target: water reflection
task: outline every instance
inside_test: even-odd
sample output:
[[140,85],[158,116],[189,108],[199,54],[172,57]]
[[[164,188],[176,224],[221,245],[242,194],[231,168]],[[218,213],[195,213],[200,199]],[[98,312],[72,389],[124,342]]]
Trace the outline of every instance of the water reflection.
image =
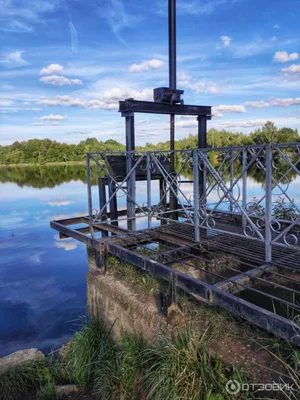
[[[0,340],[0,357],[22,348],[37,347],[45,351],[56,348],[69,339],[78,325],[78,316],[86,314],[86,280],[87,264],[86,249],[84,245],[72,239],[60,241],[57,234],[49,228],[49,220],[87,215],[87,206],[85,169],[83,165],[68,166],[16,167],[0,168]],[[263,192],[264,173],[253,169],[248,175],[247,187],[249,200]],[[139,181],[137,191],[138,197],[137,201],[141,206],[147,200],[146,185]],[[299,178],[293,181],[291,195],[299,203]],[[158,201],[158,181],[152,183],[153,204]],[[186,195],[192,195],[192,184],[183,184]],[[191,169],[182,171],[185,178],[192,179]],[[147,218],[141,216],[140,227],[147,227]],[[93,196],[96,203],[98,199],[97,186],[93,186]],[[97,172],[95,168],[92,173],[93,183],[96,184]],[[126,199],[123,195],[120,199],[120,206],[126,206]],[[218,193],[212,193],[212,202],[218,199]],[[291,170],[289,177],[294,180],[294,174]]]

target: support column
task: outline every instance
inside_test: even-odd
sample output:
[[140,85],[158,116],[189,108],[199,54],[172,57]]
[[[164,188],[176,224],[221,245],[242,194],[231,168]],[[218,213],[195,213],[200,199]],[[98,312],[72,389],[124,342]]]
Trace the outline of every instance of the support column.
[[133,155],[134,150],[135,152],[135,141],[134,118],[134,112],[122,113],[125,118],[126,140],[126,153],[127,151],[126,160],[126,175],[130,174],[127,181],[127,208],[128,230],[136,231],[135,207],[136,197],[136,187],[135,189],[136,181],[136,177],[135,170],[131,171],[134,166]]
[[93,216],[92,195],[91,180],[90,161],[90,156],[88,153],[86,156],[86,166],[87,186],[88,202],[89,222],[89,227],[92,239],[95,239],[94,231],[92,223],[93,221]]
[[194,208],[194,228],[195,232],[194,234],[194,238],[195,242],[200,240],[199,219],[199,170],[198,155],[198,151],[194,149],[193,154],[193,186]]
[[[118,220],[117,201],[116,186],[115,181],[113,181],[110,177],[108,180],[109,196],[109,198],[111,198],[109,202],[110,208],[110,218],[112,222],[111,223],[112,225],[117,226],[118,226]],[[110,197],[113,196],[112,198]],[[114,193],[114,197],[113,195]]]
[[[243,150],[242,161],[243,181],[242,195],[243,209],[246,214],[247,212],[246,208],[247,204],[247,154],[248,154],[246,149]],[[243,229],[245,229],[247,224],[247,220],[244,214],[242,216],[242,225]]]
[[[99,206],[100,210],[104,209],[103,210],[100,215],[100,217],[101,221],[106,222],[107,220],[107,212],[106,201],[107,203],[106,194],[106,188],[105,179],[101,178],[98,178],[99,199]],[[106,237],[108,236],[108,232],[106,231],[101,231],[101,233],[102,237]]]
[[266,144],[266,170],[265,168],[266,173],[266,185],[265,189],[266,193],[265,219],[265,261],[270,264],[272,257],[272,250],[271,246],[272,236],[271,228],[272,208],[272,148],[270,144]]
[[[197,121],[198,119],[198,148],[204,149],[207,148],[207,117],[205,116],[198,116]],[[204,162],[202,162],[203,170],[199,172],[199,188],[200,198],[204,199],[206,205],[205,193],[206,195],[206,168],[204,164]]]

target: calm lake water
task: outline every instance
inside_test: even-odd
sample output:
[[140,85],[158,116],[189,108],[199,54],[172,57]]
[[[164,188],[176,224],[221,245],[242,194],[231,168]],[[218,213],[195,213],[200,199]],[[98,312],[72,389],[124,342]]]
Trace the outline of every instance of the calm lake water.
[[[0,341],[0,357],[22,348],[36,347],[46,352],[57,348],[71,337],[80,324],[80,318],[86,314],[86,280],[87,264],[86,249],[84,245],[72,239],[62,241],[58,239],[58,233],[49,227],[50,220],[65,218],[87,214],[87,189],[85,183],[85,171],[83,166],[60,166],[58,167],[12,168],[0,168]],[[249,199],[262,191],[262,184],[256,182],[253,178],[249,178],[248,183]],[[145,188],[142,184],[137,192],[139,205],[146,200]],[[299,183],[292,195],[299,198]],[[154,201],[158,194],[154,183],[153,187]],[[94,187],[94,197],[98,196]],[[145,219],[141,225],[147,224]]]

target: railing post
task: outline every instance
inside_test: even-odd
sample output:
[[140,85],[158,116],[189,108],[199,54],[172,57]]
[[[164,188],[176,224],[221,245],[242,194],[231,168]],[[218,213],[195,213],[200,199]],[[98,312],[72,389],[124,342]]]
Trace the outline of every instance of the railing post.
[[110,178],[108,178],[109,197],[110,199],[109,203],[110,207],[110,220],[112,221],[114,221],[110,223],[115,226],[118,226],[118,218],[117,199],[116,184],[114,180]]
[[[106,188],[105,179],[101,178],[98,178],[99,199],[99,206],[100,210],[104,209],[103,210],[100,215],[101,222],[106,222],[107,220],[107,209],[106,205],[107,201],[106,196]],[[104,231],[101,231],[102,237],[106,237],[108,236],[108,232]]]
[[135,209],[136,191],[135,187],[136,183],[136,175],[135,170],[132,170],[134,166],[134,162],[133,158],[135,149],[135,141],[134,118],[134,113],[132,112],[121,113],[125,117],[126,139],[126,172],[127,176],[130,172],[127,183],[127,209],[128,229],[134,231],[136,230]]
[[[242,206],[245,213],[248,211],[246,211],[247,199],[247,149],[243,149],[242,158],[242,167],[243,177],[242,200],[243,204]],[[243,229],[245,229],[247,224],[246,218],[244,214],[242,216],[242,225]]]
[[233,200],[233,191],[234,173],[234,162],[233,151],[231,151],[230,154],[230,188],[231,197],[230,198],[230,211],[233,212],[234,210],[233,203],[232,198]]
[[152,215],[151,204],[151,157],[149,152],[147,152],[146,157],[147,176],[147,199],[148,217],[148,226],[149,230],[151,228],[152,220],[151,213]]
[[90,161],[90,156],[87,152],[86,157],[86,166],[87,186],[88,203],[89,221],[89,227],[92,238],[93,239],[95,238],[94,231],[92,223],[93,222],[92,217],[93,206],[92,203],[92,197],[91,180]]
[[265,222],[265,259],[266,263],[270,263],[272,258],[272,250],[271,246],[272,236],[271,228],[272,208],[272,148],[270,144],[267,144],[266,147],[266,182],[265,189],[266,193]]
[[199,164],[198,151],[194,149],[193,154],[193,184],[194,210],[194,240],[199,242],[200,240],[199,219],[199,194],[200,196],[199,189]]

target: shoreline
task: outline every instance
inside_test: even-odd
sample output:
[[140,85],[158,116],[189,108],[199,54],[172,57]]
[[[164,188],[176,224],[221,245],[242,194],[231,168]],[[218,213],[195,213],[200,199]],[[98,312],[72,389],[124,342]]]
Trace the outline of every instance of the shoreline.
[[67,162],[51,162],[40,164],[42,163],[33,163],[35,164],[29,163],[11,164],[1,164],[0,162],[0,168],[7,167],[33,167],[40,166],[38,167],[49,166],[55,166],[74,165],[84,165],[85,163],[85,161],[69,161]]

